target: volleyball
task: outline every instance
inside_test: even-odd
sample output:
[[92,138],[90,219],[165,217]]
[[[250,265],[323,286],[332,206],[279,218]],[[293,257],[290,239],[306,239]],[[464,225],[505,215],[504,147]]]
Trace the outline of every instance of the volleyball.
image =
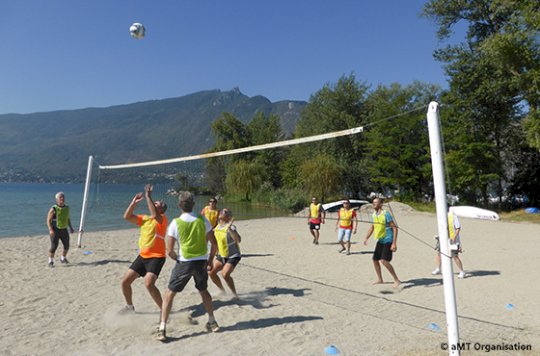
[[140,39],[144,38],[145,34],[145,27],[140,23],[133,23],[130,27],[129,29],[130,33],[131,36],[136,39]]

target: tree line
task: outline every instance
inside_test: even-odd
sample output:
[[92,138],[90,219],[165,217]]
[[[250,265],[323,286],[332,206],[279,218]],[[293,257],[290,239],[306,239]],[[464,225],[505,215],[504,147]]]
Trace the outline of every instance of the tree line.
[[[447,39],[458,22],[468,25],[464,42],[435,50],[434,57],[442,63],[449,80],[449,88],[445,90],[436,85],[418,82],[405,86],[394,84],[372,88],[353,74],[343,76],[335,83],[326,85],[311,96],[292,135],[297,138],[362,126],[366,129],[363,133],[284,148],[266,150],[212,159],[206,165],[207,184],[211,191],[294,209],[303,206],[312,194],[326,201],[343,197],[361,198],[373,191],[389,194],[399,199],[413,201],[429,199],[433,191],[426,117],[427,105],[432,99],[441,103],[441,122],[444,144],[448,186],[447,191],[460,197],[460,202],[483,206],[495,203],[501,207],[510,196],[521,195],[528,197],[530,205],[538,205],[540,198],[540,38],[540,2],[529,0],[481,0],[431,0],[426,3],[422,15],[437,23],[439,39]],[[212,125],[215,144],[210,151],[219,151],[279,141],[286,139],[277,116],[258,113],[246,125],[229,113],[223,113]]]

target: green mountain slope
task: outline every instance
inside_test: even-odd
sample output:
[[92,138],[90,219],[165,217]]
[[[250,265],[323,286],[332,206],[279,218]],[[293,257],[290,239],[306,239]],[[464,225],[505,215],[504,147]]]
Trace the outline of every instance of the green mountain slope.
[[224,112],[231,113],[244,122],[249,122],[257,112],[279,115],[285,132],[291,133],[306,103],[299,101],[284,101],[273,103],[263,96],[248,97],[235,88],[231,91],[209,90],[195,93],[181,97],[141,102],[104,108],[94,108],[26,114],[10,114],[0,115],[0,181],[83,181],[88,157],[93,154],[101,164],[114,164],[171,158],[205,152],[214,142],[210,132],[211,123]]

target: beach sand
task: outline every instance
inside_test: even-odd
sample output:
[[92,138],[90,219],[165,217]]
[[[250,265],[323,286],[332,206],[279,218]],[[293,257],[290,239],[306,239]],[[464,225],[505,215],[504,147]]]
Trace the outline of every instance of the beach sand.
[[[345,355],[444,355],[440,344],[447,342],[444,296],[441,276],[431,276],[434,265],[433,237],[436,233],[436,215],[400,209],[394,213],[400,229],[397,252],[392,262],[403,284],[397,289],[392,288],[390,276],[383,267],[384,285],[371,285],[375,278],[371,257],[374,241],[365,246],[361,243],[370,224],[360,222],[350,256],[337,253],[335,219],[322,224],[320,245],[314,245],[304,218],[274,218],[235,222],[243,238],[241,247],[244,256],[233,275],[241,299],[233,302],[229,296],[218,296],[216,287],[209,281],[209,291],[214,296],[215,316],[222,329],[220,333],[206,333],[203,329],[207,319],[192,281],[175,299],[168,329],[169,343],[157,342],[153,336],[159,318],[157,309],[140,279],[133,284],[136,315],[118,315],[124,304],[119,282],[137,253],[138,229],[85,233],[82,249],[76,248],[76,233],[71,238],[73,247],[69,255],[70,265],[61,265],[57,256],[55,268],[47,268],[48,236],[0,238],[0,253],[2,258],[0,312],[0,355],[173,355],[325,355],[325,348],[333,344]],[[540,355],[540,273],[538,252],[540,248],[540,226],[532,224],[483,221],[462,218],[463,263],[468,275],[465,279],[455,279],[455,284],[461,342],[471,342],[469,354],[487,354],[473,349],[478,345],[531,344],[532,351],[500,352],[494,354]],[[161,291],[165,290],[174,262],[169,258],[157,283]],[[365,211],[359,218],[366,219]]]

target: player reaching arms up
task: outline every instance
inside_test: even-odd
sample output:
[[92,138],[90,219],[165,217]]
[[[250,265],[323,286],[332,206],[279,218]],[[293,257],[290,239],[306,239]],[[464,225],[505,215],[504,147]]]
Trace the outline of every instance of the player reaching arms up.
[[[168,221],[164,214],[167,209],[167,205],[162,201],[158,201],[154,202],[151,197],[153,188],[152,185],[147,184],[144,189],[144,198],[142,193],[136,194],[129,205],[124,214],[124,219],[140,227],[139,248],[140,252],[124,276],[121,282],[121,287],[126,303],[126,305],[122,312],[134,312],[131,284],[139,277],[144,277],[145,286],[156,304],[161,310],[162,302],[162,298],[158,288],[155,285],[166,259],[165,235]],[[150,215],[136,215],[133,213],[138,203],[144,199],[145,198]]]

